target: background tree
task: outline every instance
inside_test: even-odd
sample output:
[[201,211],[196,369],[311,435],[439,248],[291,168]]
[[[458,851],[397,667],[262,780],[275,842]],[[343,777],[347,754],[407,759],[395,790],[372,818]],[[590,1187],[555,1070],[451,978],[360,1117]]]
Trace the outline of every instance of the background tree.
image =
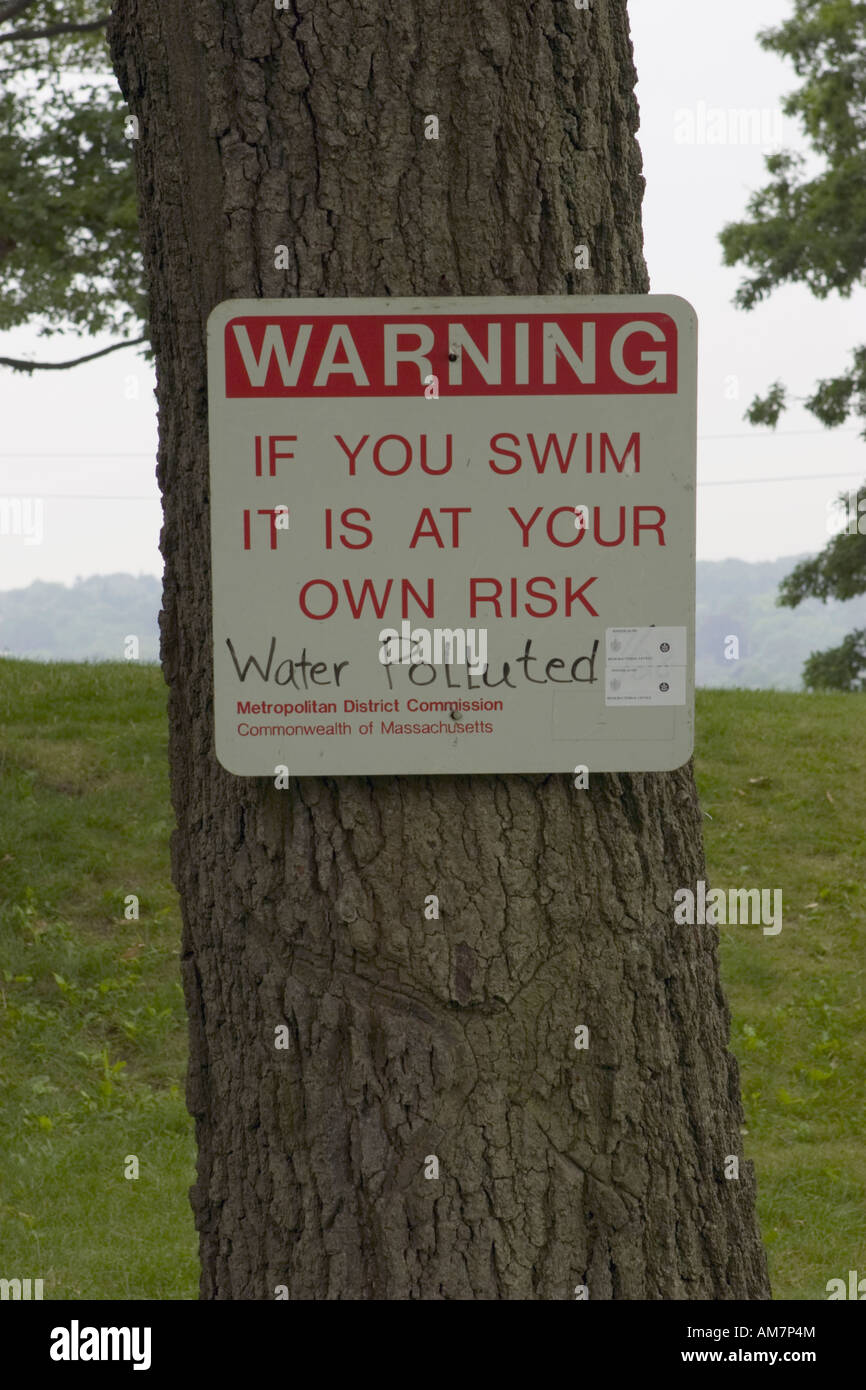
[[[784,114],[798,119],[823,168],[810,176],[804,156],[786,150],[764,159],[772,182],[751,197],[748,207],[749,219],[727,225],[720,235],[726,265],[743,264],[755,272],[739,286],[734,302],[748,311],[783,283],[804,283],[817,298],[825,299],[834,291],[846,298],[866,281],[866,5],[860,0],[795,0],[793,17],[780,26],[759,33],[761,47],[790,59],[804,84],[783,103]],[[836,534],[820,556],[798,565],[780,587],[779,603],[793,608],[809,596],[844,599],[866,592],[866,517],[861,527]],[[853,349],[850,369],[838,376],[820,380],[804,405],[826,428],[838,427],[850,418],[863,422],[862,437],[866,440],[866,345]],[[855,633],[840,647],[813,655],[803,668],[806,685],[858,690],[859,634]],[[752,424],[776,425],[789,400],[787,388],[777,380],[764,397],[755,398],[745,416]]]
[[66,367],[145,339],[146,308],[130,142],[124,135],[125,108],[111,68],[105,37],[109,0],[0,0],[0,271],[0,331],[35,321],[42,336],[73,330],[90,334],[112,332],[123,336],[113,347],[64,362],[43,363],[0,357],[0,364],[27,371],[46,366]]
[[[225,297],[646,292],[635,82],[625,0],[597,0],[591,13],[554,3],[445,4],[412,14],[400,0],[281,9],[253,0],[200,0],[193,14],[177,0],[117,0],[109,32],[119,83],[142,128],[135,154],[160,415],[159,478],[164,497],[162,659],[169,692],[174,874],[184,913],[183,967],[190,1024],[189,1106],[196,1119],[199,1176],[191,1194],[200,1236],[204,1298],[271,1299],[280,1285],[295,1299],[568,1299],[580,1283],[597,1299],[768,1297],[750,1163],[732,1181],[727,1155],[740,1156],[742,1111],[712,928],[673,925],[673,891],[706,875],[692,767],[667,775],[592,775],[590,791],[575,791],[571,775],[294,779],[289,792],[226,773],[213,758],[205,322]],[[572,268],[576,242],[592,247],[592,272]],[[441,119],[439,142],[423,139],[427,112]],[[574,1049],[576,1024],[590,1027],[589,1052]],[[287,1023],[291,1048],[275,1051],[274,1027]],[[275,270],[275,245],[289,245],[291,267]],[[440,920],[423,918],[429,893],[440,896]],[[424,1178],[428,1155],[439,1158],[439,1179]]]
[[804,681],[810,689],[838,689],[861,693],[866,691],[866,629],[856,629],[846,636],[839,646],[820,653],[813,653],[804,664]]

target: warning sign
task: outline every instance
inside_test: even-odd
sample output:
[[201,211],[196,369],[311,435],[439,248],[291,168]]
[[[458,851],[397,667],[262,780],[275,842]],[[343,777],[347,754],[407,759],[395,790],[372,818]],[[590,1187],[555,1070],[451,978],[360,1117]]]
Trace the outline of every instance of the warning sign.
[[216,754],[223,767],[238,775],[352,775],[667,770],[687,762],[693,746],[695,522],[696,316],[688,302],[672,296],[540,297],[497,298],[228,301],[216,307],[208,320],[208,354]]

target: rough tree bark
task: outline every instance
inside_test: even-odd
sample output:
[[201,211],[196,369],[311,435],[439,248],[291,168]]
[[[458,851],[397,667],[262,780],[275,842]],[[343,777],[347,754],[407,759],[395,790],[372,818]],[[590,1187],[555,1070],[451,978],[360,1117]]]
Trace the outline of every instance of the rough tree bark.
[[[750,1163],[726,1180],[726,1155],[741,1155],[741,1105],[712,928],[674,926],[673,892],[705,875],[699,813],[691,766],[669,775],[592,775],[589,791],[574,790],[571,775],[296,779],[288,792],[224,772],[213,755],[205,323],[212,306],[228,297],[646,292],[635,81],[625,0],[597,0],[589,13],[557,0],[446,0],[440,5],[375,0],[359,9],[333,0],[296,0],[283,12],[268,0],[118,0],[109,30],[116,71],[141,133],[135,148],[158,383],[165,578],[161,657],[169,690],[174,876],[184,910],[183,970],[190,1023],[189,1107],[197,1122],[198,1180],[191,1193],[201,1244],[203,1298],[271,1299],[282,1284],[293,1299],[567,1299],[584,1283],[593,1299],[768,1298]],[[589,245],[593,270],[573,269],[574,244]],[[292,1049],[274,1051],[274,1027],[289,1023]],[[275,245],[290,246],[292,269],[274,270]],[[423,901],[438,894],[441,920],[424,920]],[[590,1026],[589,1052],[573,1047],[578,1023]],[[422,136],[427,113],[442,123],[438,142]],[[423,1176],[430,1154],[439,1157],[439,1180]]]

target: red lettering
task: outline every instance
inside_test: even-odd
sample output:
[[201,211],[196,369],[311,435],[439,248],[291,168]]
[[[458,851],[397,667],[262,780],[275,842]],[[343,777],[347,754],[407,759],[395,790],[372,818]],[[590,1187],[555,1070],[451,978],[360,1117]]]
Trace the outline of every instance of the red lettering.
[[593,525],[593,530],[594,538],[599,545],[611,547],[620,545],[623,541],[625,537],[625,506],[619,506],[619,533],[616,540],[607,540],[603,539],[600,533],[600,508],[594,508]]
[[369,596],[376,617],[383,618],[393,581],[388,579],[385,585],[384,595],[380,598],[377,594],[372,580],[368,579],[363,580],[360,599],[356,600],[350,581],[344,579],[342,583],[354,618],[360,618]]
[[[338,592],[333,584],[323,578],[309,581],[303,585],[299,597],[299,604],[302,612],[308,617],[315,620],[324,620],[332,616],[337,608],[339,600]],[[308,591],[318,585],[322,585],[328,590],[331,598],[331,605],[326,613],[315,613],[309,610],[307,599]]]
[[571,437],[567,456],[563,460],[558,438],[555,434],[549,434],[542,459],[539,458],[533,433],[527,436],[537,473],[541,474],[545,473],[548,456],[552,446],[554,448],[560,473],[564,474],[568,471],[574,446],[578,436],[575,432]]
[[358,542],[352,542],[344,536],[340,537],[341,543],[345,548],[360,549],[368,547],[372,542],[372,532],[367,526],[353,522],[349,518],[354,515],[362,517],[364,521],[369,522],[371,518],[370,514],[365,509],[357,508],[351,508],[341,512],[341,521],[347,530],[361,532],[364,538]]
[[601,447],[600,472],[604,473],[606,469],[606,457],[608,453],[612,456],[615,468],[621,474],[625,468],[629,453],[634,449],[635,459],[634,473],[640,473],[640,432],[633,432],[623,452],[622,459],[618,459],[607,433],[603,432],[600,437]]
[[[577,544],[582,538],[584,530],[575,535],[575,508],[563,506],[553,510],[547,519],[546,528],[549,539],[558,546],[565,547]],[[571,539],[560,540],[554,535],[553,524],[555,517],[564,513],[570,517],[569,527]]]
[[407,579],[402,579],[402,591],[401,614],[402,618],[409,618],[407,597],[409,592],[425,616],[432,619],[434,615],[434,582],[432,578],[427,578],[427,598],[426,603]]
[[340,435],[335,435],[335,440],[343,449],[350,461],[349,476],[353,478],[356,474],[356,462],[357,456],[363,446],[369,438],[369,435],[365,435],[356,447],[354,451],[350,450]]
[[[546,577],[533,577],[527,581],[527,593],[529,597],[543,600],[548,606],[545,612],[538,612],[527,603],[526,612],[530,616],[539,618],[553,616],[557,610],[557,601],[555,593],[556,583],[554,579]],[[547,585],[553,592],[541,595],[537,590],[537,585]]]
[[[665,512],[657,506],[636,506],[634,510],[633,527],[633,543],[635,547],[640,546],[639,534],[642,529],[657,531],[660,546],[666,545],[662,528],[666,520]],[[654,523],[639,521],[639,513],[644,511],[656,512],[659,519]]]
[[571,616],[572,608],[575,601],[579,599],[591,616],[598,617],[599,615],[589,602],[588,600],[583,597],[583,591],[596,581],[597,577],[593,577],[588,580],[577,590],[572,590],[572,581],[569,577],[566,582],[566,616]]
[[540,505],[535,511],[527,522],[524,522],[515,508],[509,506],[508,510],[517,522],[523,532],[522,547],[526,549],[529,545],[529,531],[543,509]]
[[491,459],[489,465],[493,471],[499,474],[510,474],[519,470],[522,463],[520,454],[499,447],[496,441],[502,439],[508,439],[519,445],[518,437],[509,433],[502,433],[492,437],[490,441],[490,447],[492,451],[515,460],[514,466],[510,468],[500,467]]
[[[474,618],[477,613],[477,606],[481,603],[493,603],[495,607],[495,616],[498,618],[502,616],[499,598],[502,592],[502,585],[498,580],[487,578],[470,578],[470,616]],[[486,596],[477,592],[480,585],[493,585],[494,592],[492,596]]]
[[[408,548],[414,549],[419,539],[434,539],[439,548],[444,548],[444,543],[434,520],[431,509],[423,508]],[[424,525],[429,525],[430,530],[421,530]]]
[[[276,476],[276,459],[295,458],[294,452],[287,452],[277,451],[276,446],[277,442],[297,442],[297,436],[269,436],[269,473],[272,477]],[[260,460],[257,455],[257,473],[259,472],[260,464]]]
[[427,455],[427,437],[423,433],[420,437],[420,462],[422,470],[431,475],[442,475],[451,469],[453,461],[453,438],[450,433],[445,436],[446,446],[446,457],[444,467],[438,469],[428,466]]
[[[399,435],[387,435],[376,441],[374,446],[373,455],[374,466],[381,472],[389,476],[396,476],[406,472],[411,465],[412,459],[412,448],[407,439]],[[381,451],[382,445],[392,440],[398,441],[404,450],[404,462],[396,468],[386,468],[381,461]]]

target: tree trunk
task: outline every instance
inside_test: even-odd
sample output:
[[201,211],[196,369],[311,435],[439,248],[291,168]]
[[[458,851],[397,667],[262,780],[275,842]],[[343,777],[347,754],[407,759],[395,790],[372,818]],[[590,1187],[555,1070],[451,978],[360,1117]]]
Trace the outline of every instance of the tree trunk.
[[[716,929],[673,924],[673,891],[705,876],[700,819],[691,765],[671,774],[591,775],[589,791],[575,790],[571,775],[294,779],[289,791],[224,772],[213,755],[205,322],[215,303],[233,297],[646,292],[635,82],[625,0],[596,0],[591,13],[551,0],[408,7],[400,0],[357,7],[297,0],[284,12],[266,0],[117,0],[110,33],[116,72],[141,134],[135,145],[158,385],[165,580],[161,654],[169,695],[174,877],[184,909],[183,973],[190,1022],[189,1107],[196,1120],[199,1177],[190,1194],[200,1235],[204,1299],[302,1299],[571,1299],[582,1285],[592,1299],[768,1298],[750,1163],[726,1178],[726,1157],[741,1155],[738,1071],[727,1050],[728,1012],[719,984]],[[575,244],[589,246],[593,270],[574,270]],[[289,245],[292,269],[274,270],[275,245]],[[424,139],[425,115],[439,116],[439,141]],[[290,1048],[274,1049],[275,1027],[289,1024]],[[439,895],[440,919],[424,918],[426,895]],[[577,1025],[589,1026],[589,1050],[575,1049]]]

